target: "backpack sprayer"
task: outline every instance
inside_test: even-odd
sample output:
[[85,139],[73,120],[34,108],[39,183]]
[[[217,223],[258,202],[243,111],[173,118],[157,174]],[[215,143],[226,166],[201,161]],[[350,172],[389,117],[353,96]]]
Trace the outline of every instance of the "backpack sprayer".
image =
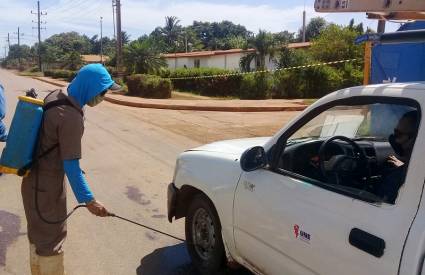
[[[34,89],[30,89],[25,96],[19,96],[15,112],[9,131],[8,138],[0,159],[0,173],[13,174],[23,177],[28,176],[31,168],[37,165],[38,160],[46,156],[59,146],[55,145],[43,152],[38,152],[39,133],[43,123],[43,118],[44,112],[53,107],[66,105],[73,106],[67,99],[61,99],[44,104],[43,100],[37,99],[37,94]],[[83,204],[76,205],[63,219],[55,221],[49,221],[42,216],[38,205],[38,176],[37,174],[35,188],[35,208],[40,219],[49,224],[57,224],[66,221],[76,210],[87,206]],[[184,242],[185,240],[172,235],[109,212],[108,217],[114,217],[134,224],[175,239]]]

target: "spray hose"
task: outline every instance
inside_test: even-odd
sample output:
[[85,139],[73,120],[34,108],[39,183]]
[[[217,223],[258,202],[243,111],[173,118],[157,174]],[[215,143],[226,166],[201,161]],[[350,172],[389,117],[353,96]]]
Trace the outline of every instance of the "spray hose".
[[[38,184],[38,174],[36,175],[35,198],[35,205],[36,211],[38,215],[42,221],[48,224],[57,224],[65,222],[77,209],[83,208],[87,208],[87,206],[83,204],[80,204],[76,206],[62,219],[54,221],[47,220],[47,219],[43,217],[39,208],[38,201],[38,191],[39,193]],[[134,221],[109,212],[107,217],[114,217],[118,219],[123,220],[136,225],[169,237],[175,239],[179,241],[185,242],[185,240],[176,236],[172,235],[151,227],[142,224]]]

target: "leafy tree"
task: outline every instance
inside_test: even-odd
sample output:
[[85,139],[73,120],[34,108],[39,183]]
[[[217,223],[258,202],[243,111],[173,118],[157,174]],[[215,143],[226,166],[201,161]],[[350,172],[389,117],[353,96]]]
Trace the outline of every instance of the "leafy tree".
[[77,51],[81,54],[91,54],[91,44],[90,40],[87,36],[78,34],[77,32],[69,32],[65,33],[56,34],[50,37],[42,43],[48,46],[54,46],[58,48],[65,53],[68,53],[73,51]]
[[121,31],[122,46],[123,45],[127,45],[130,41],[130,35],[125,31]]
[[304,65],[309,63],[311,58],[307,52],[303,50],[299,49],[290,49],[286,47],[284,47],[279,50],[278,58],[276,63],[278,68],[285,68]]
[[282,45],[290,43],[295,41],[295,33],[293,33],[286,31],[281,31],[283,32],[275,33],[273,35],[276,42]]
[[327,62],[332,61],[357,58],[361,59],[363,56],[363,46],[354,44],[355,39],[360,33],[356,30],[349,27],[345,27],[334,24],[331,24],[325,28],[317,38],[313,40],[314,42],[311,47],[310,51],[312,55],[315,60]]
[[225,50],[230,49],[246,49],[248,46],[248,42],[246,38],[241,36],[233,36],[226,38],[224,41],[224,45],[223,49]]
[[80,68],[83,63],[82,58],[79,52],[74,50],[69,53],[66,54],[63,60],[63,68],[69,69],[70,70],[74,70],[74,71]]
[[[315,38],[319,36],[321,32],[325,29],[328,24],[326,20],[324,18],[320,17],[315,17],[310,20],[306,27],[306,41],[310,41]],[[303,34],[302,33],[302,29],[300,29],[299,32],[298,37],[298,41],[302,41]]]
[[266,67],[266,56],[269,56],[269,59],[272,59],[274,57],[276,50],[276,42],[273,37],[272,33],[260,29],[259,33],[248,41],[248,46],[256,50],[254,52],[250,53],[240,59],[240,66],[243,71],[249,71],[251,70],[250,66],[253,60],[256,62],[256,70],[264,70]]
[[16,44],[12,45],[11,44],[9,51],[7,59],[16,59],[20,58],[23,60],[29,59],[33,57],[33,55],[29,46],[25,45],[21,45],[19,46]]
[[224,49],[228,48],[228,44],[227,44],[229,37],[241,37],[245,38],[245,40],[252,36],[252,33],[248,31],[245,27],[241,25],[237,25],[229,21],[215,22],[211,23],[205,22],[194,21],[192,26],[188,26],[196,33],[196,35],[203,45],[205,49],[211,50]]
[[169,48],[173,48],[175,53],[176,51],[178,39],[181,34],[182,27],[179,25],[180,21],[177,17],[173,16],[166,16],[165,19],[165,26],[159,29],[159,31],[165,38],[166,43]]
[[364,28],[363,23],[358,23],[360,24],[356,25],[355,24],[354,18],[352,18],[349,23],[348,27],[350,30],[354,30],[358,32],[359,34],[363,34],[364,32]]
[[158,71],[163,67],[167,66],[165,59],[161,56],[159,51],[155,46],[152,40],[148,39],[142,37],[142,38],[132,42],[124,48],[124,62],[127,69],[130,73],[154,73]]

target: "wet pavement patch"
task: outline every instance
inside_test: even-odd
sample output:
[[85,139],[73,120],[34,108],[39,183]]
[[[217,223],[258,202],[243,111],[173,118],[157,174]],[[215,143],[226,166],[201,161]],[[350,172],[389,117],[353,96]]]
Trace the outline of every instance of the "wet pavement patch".
[[166,216],[162,214],[157,214],[159,215],[155,214],[157,215],[152,215],[152,218],[165,218]]
[[17,240],[19,236],[24,235],[19,232],[20,231],[21,223],[19,216],[2,210],[0,210],[0,266],[5,266],[6,262],[6,254],[8,247],[12,244]]
[[157,233],[151,232],[146,232],[145,235],[149,240],[157,240],[158,238],[158,237]]
[[144,205],[148,205],[152,202],[150,200],[143,198],[146,196],[142,193],[141,193],[140,189],[134,186],[127,186],[127,192],[125,193],[128,198],[133,201],[139,204]]

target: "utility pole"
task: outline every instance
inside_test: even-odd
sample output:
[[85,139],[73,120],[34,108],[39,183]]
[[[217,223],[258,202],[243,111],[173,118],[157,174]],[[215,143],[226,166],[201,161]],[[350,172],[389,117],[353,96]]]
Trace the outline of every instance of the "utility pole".
[[102,42],[103,38],[103,17],[100,17],[100,55],[102,65],[103,63],[103,40]]
[[302,34],[303,32],[302,42],[306,42],[306,12],[304,9],[303,14],[303,21]]
[[10,36],[8,32],[7,43],[8,41],[8,48],[10,51]]
[[17,34],[18,44],[18,61],[20,67],[21,64],[21,54],[20,41],[20,37],[24,35],[23,33],[20,33],[20,27],[18,27],[18,29],[17,33],[13,33],[16,34]]
[[122,69],[122,40],[121,21],[121,5],[120,0],[116,0],[117,23],[117,50],[116,55],[117,65],[117,69],[119,76]]
[[306,9],[305,11],[306,7],[306,1],[304,0],[304,6],[303,15],[303,19],[302,36],[302,42],[306,42]]
[[114,35],[114,39],[116,39],[116,34],[115,19],[115,4],[116,6],[115,0],[112,0],[112,7],[113,23]]
[[[38,45],[37,49],[38,57],[38,65],[40,73],[42,70],[41,49],[41,29],[45,29],[46,28],[41,28],[41,23],[46,23],[41,21],[41,16],[47,15],[47,13],[43,12],[40,11],[40,1],[37,1],[37,13],[31,11],[31,14],[37,14],[37,18],[38,40]],[[35,23],[34,21],[31,22]],[[35,29],[35,27],[32,28]]]

